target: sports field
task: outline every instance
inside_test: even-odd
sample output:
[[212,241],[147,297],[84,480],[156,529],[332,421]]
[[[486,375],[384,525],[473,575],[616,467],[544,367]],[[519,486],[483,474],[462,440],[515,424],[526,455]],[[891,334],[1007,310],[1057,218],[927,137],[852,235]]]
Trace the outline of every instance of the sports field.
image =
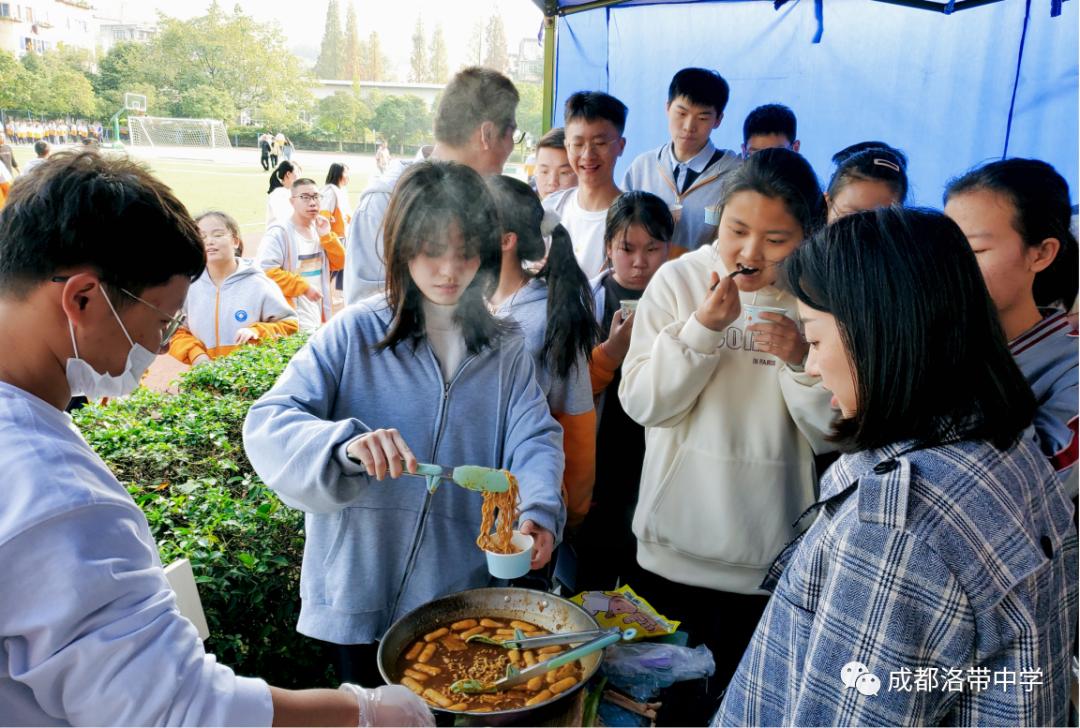
[[[206,149],[160,148],[156,149],[128,148],[126,153],[144,164],[173,189],[192,214],[211,209],[223,210],[234,216],[240,224],[245,240],[246,255],[252,255],[265,227],[266,203],[270,173],[262,170],[257,150],[244,148],[215,150]],[[350,196],[353,203],[377,170],[372,156],[301,151],[294,153],[293,161],[300,164],[304,176],[313,178],[321,187],[331,164],[337,161],[346,164],[350,171]],[[31,146],[14,146],[16,158],[21,165],[33,156]]]

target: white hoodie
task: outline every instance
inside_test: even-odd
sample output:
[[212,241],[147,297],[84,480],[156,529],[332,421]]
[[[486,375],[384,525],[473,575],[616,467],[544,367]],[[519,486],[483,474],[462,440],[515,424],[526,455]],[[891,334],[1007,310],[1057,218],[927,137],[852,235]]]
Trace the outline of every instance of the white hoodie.
[[[719,333],[706,328],[692,315],[708,292],[711,271],[725,272],[712,244],[661,266],[640,300],[618,395],[627,414],[646,428],[646,450],[633,529],[638,539],[638,561],[642,566],[675,582],[732,592],[756,593],[773,559],[798,532],[792,525],[814,501],[816,480],[812,454],[832,449],[823,441],[833,417],[829,394],[817,378],[795,370],[769,354],[753,351],[741,319]],[[771,286],[756,293],[740,293],[741,303],[782,307],[796,318],[796,298]]]
[[170,343],[170,354],[183,362],[191,364],[195,358],[204,353],[213,358],[227,354],[236,348],[236,334],[242,327],[254,328],[263,338],[294,333],[297,329],[297,314],[287,303],[279,287],[248,259],[241,259],[235,272],[224,280],[220,287],[216,286],[206,270],[190,287],[184,306],[187,322]]

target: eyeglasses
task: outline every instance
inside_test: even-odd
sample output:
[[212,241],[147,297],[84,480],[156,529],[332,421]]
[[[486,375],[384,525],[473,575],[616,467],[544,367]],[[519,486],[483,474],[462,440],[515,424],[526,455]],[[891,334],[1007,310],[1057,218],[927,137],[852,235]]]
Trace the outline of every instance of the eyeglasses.
[[[169,321],[163,330],[160,348],[164,348],[176,333],[186,322],[186,315],[182,311],[174,316],[168,314],[158,307],[125,289],[119,288],[121,292],[136,301],[150,308]],[[51,278],[51,282],[60,283],[67,282],[71,276],[56,276]]]
[[295,199],[298,198],[306,202],[317,202],[320,198],[317,193],[306,193],[304,194],[295,195],[291,196]]
[[607,137],[600,137],[587,141],[580,140],[568,141],[566,145],[567,150],[575,155],[579,155],[585,152],[587,147],[591,147],[596,153],[601,154],[605,153],[609,147],[616,141],[616,139]]
[[522,129],[516,129],[513,133],[513,142],[515,145],[520,144],[525,140],[526,132]]

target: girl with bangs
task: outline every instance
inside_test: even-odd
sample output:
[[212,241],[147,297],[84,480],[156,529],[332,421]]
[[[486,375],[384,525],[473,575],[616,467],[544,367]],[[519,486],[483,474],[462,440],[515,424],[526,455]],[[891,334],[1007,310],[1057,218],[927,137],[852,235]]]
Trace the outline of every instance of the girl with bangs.
[[[494,289],[501,265],[499,221],[493,201],[480,175],[462,164],[422,161],[410,166],[395,190],[386,217],[387,290],[384,299],[369,299],[336,315],[291,362],[274,387],[251,408],[244,429],[245,447],[255,470],[286,504],[307,512],[298,632],[333,644],[341,680],[378,683],[375,643],[395,620],[420,605],[445,594],[489,584],[484,556],[475,544],[481,513],[480,494],[444,485],[427,501],[423,479],[410,477],[419,462],[506,468],[518,478],[520,530],[534,537],[532,568],[545,566],[566,519],[560,491],[563,469],[560,426],[551,416],[523,338],[489,312],[485,299]],[[404,575],[416,531],[422,532],[413,569]]]

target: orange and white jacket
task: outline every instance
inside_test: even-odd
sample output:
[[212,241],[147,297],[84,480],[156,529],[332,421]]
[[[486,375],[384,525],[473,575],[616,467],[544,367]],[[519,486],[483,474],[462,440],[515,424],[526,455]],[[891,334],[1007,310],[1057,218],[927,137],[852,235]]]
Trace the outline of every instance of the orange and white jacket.
[[331,229],[341,241],[345,241],[347,228],[351,220],[351,209],[347,191],[336,185],[327,184],[320,193],[320,201],[321,213],[331,221]]
[[[291,221],[280,220],[269,225],[260,244],[258,254],[258,264],[270,279],[276,283],[289,302],[305,293],[311,285],[300,274],[299,240]],[[345,260],[345,249],[337,235],[332,231],[318,239],[322,252],[321,275],[319,279],[323,310],[322,321],[328,321],[333,315],[332,309],[330,273],[343,269]]]
[[222,282],[220,287],[215,285],[207,271],[190,287],[183,311],[187,316],[186,326],[177,331],[170,343],[169,353],[183,363],[192,364],[199,355],[206,354],[212,359],[228,354],[239,347],[235,344],[237,332],[245,327],[254,329],[259,335],[258,341],[294,333],[298,330],[297,314],[288,304],[278,286],[249,260],[241,259],[236,271]]

